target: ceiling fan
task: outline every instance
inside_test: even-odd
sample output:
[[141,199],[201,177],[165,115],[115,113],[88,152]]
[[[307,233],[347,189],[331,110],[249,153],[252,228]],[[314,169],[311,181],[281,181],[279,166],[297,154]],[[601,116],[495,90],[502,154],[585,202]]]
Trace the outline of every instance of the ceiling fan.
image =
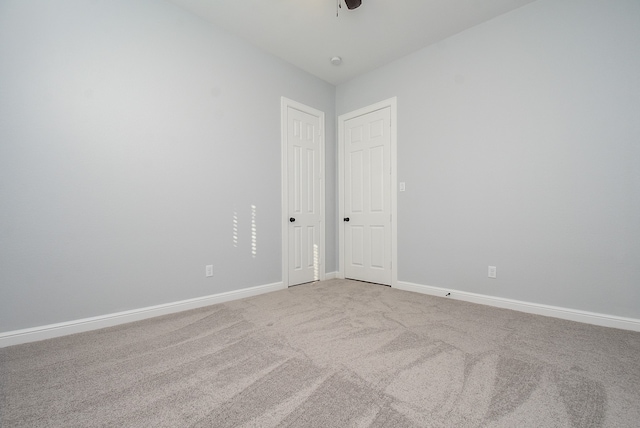
[[[344,2],[349,10],[352,10],[357,8],[361,5],[362,1],[363,0],[344,0]],[[342,8],[342,0],[337,0],[337,9],[336,16],[340,15],[339,14],[339,9]]]
[[362,2],[362,0],[344,0],[347,7],[350,10],[354,9],[360,6]]

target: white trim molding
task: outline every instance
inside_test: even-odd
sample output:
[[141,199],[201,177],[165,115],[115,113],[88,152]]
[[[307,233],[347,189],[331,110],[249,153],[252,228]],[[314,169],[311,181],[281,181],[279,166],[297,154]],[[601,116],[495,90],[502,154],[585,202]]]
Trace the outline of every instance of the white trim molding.
[[441,297],[454,299],[533,314],[557,318],[584,323],[613,328],[635,331],[640,332],[640,319],[636,319],[603,314],[566,308],[502,298],[438,287],[424,285],[407,282],[398,281],[395,288],[402,290],[409,291]]
[[329,280],[338,278],[338,272],[334,271],[335,272],[330,272],[325,274],[325,280]]
[[282,282],[252,287],[196,298],[121,312],[59,323],[31,328],[0,333],[0,348],[94,330],[183,311],[212,305],[254,296],[270,292],[286,289]]

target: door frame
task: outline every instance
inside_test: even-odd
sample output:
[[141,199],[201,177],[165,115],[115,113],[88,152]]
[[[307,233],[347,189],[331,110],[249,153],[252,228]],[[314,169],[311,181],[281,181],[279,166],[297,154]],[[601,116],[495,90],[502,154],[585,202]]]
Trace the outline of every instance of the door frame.
[[345,181],[344,136],[345,122],[351,119],[386,108],[390,108],[390,134],[391,193],[391,287],[397,288],[397,174],[397,97],[393,97],[339,116],[338,121],[338,170],[339,174],[338,181],[338,243],[338,268],[337,277],[345,279],[345,241],[344,222],[340,220],[344,219],[344,185]]
[[325,177],[325,114],[321,111],[292,100],[285,97],[281,97],[281,199],[282,203],[281,208],[282,270],[282,283],[285,288],[289,288],[289,225],[288,204],[289,200],[288,189],[288,161],[287,156],[288,152],[288,112],[289,108],[295,109],[319,118],[320,128],[319,154],[320,160],[320,193],[319,200],[320,219],[319,231],[320,247],[319,252],[320,256],[319,265],[319,280],[325,279]]

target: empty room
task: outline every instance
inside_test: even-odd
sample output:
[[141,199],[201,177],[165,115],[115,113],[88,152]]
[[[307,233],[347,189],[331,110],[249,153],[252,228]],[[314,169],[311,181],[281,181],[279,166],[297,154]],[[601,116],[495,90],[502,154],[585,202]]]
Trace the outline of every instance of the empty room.
[[639,427],[640,421],[640,0],[488,0],[0,0],[0,426],[5,427],[572,427]]

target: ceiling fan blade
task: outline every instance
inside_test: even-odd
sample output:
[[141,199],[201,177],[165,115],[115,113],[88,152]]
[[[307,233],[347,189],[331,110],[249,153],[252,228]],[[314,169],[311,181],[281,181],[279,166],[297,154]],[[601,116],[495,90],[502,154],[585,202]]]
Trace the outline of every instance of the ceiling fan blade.
[[362,0],[344,0],[347,7],[347,8],[351,10],[356,8],[360,6],[362,2]]

